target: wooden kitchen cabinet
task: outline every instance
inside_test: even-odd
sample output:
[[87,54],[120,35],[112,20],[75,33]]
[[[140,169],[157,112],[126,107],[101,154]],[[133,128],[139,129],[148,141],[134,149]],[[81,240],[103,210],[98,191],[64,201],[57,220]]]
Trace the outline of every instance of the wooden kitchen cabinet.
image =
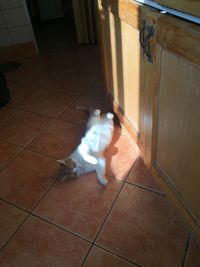
[[200,239],[200,124],[200,32],[199,26],[181,19],[162,13],[149,7],[140,5],[136,2],[127,0],[113,1],[99,0],[99,9],[101,29],[101,46],[107,92],[112,98],[115,110],[133,137],[139,145],[141,154],[146,164],[152,169],[166,194],[191,228],[199,241]]

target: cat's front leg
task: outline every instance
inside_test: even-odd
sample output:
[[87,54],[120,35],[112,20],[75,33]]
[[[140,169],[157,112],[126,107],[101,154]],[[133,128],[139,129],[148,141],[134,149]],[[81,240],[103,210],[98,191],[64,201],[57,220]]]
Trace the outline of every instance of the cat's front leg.
[[97,163],[97,159],[93,156],[89,154],[89,147],[86,143],[85,145],[83,142],[79,145],[78,150],[79,152],[85,161],[91,164],[96,165]]
[[104,157],[98,157],[97,161],[98,161],[96,169],[97,178],[99,182],[103,185],[106,185],[108,182],[106,178],[105,179],[105,174],[106,162]]

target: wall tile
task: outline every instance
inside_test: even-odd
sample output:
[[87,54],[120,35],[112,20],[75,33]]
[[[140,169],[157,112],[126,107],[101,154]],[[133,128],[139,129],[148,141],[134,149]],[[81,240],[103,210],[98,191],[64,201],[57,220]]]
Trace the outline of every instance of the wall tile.
[[16,7],[20,6],[24,6],[24,0],[0,0],[0,7],[3,9]]
[[11,45],[11,42],[8,31],[7,29],[0,29],[0,46],[6,46]]
[[0,9],[0,29],[6,28],[6,26],[4,18],[2,13]]
[[30,21],[28,16],[27,15],[26,9],[23,7],[19,7],[21,8],[17,8],[11,9],[3,10],[3,12],[6,22],[7,26],[10,27],[20,25],[30,24]]
[[34,36],[31,25],[24,25],[26,26],[21,26],[17,27],[9,28],[9,30],[13,43],[14,44],[21,43],[25,43],[31,41],[35,40],[34,39]]

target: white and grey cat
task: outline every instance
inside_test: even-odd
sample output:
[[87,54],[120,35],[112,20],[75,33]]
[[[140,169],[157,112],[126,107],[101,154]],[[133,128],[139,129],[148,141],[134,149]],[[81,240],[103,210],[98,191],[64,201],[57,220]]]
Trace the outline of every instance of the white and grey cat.
[[87,125],[87,129],[85,134],[81,141],[80,145],[73,151],[71,155],[64,159],[57,161],[65,166],[65,175],[62,180],[64,180],[68,177],[75,177],[87,173],[95,171],[96,172],[98,181],[105,186],[107,184],[107,180],[105,177],[106,160],[103,154],[105,150],[109,145],[112,139],[113,134],[114,126],[113,120],[114,116],[112,113],[101,114],[101,110],[97,109],[92,112],[88,121]]

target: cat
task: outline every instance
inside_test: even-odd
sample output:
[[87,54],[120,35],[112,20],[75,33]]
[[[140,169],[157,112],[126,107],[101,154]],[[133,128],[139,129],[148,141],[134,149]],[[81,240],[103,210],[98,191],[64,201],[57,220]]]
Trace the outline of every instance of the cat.
[[103,185],[106,185],[108,181],[105,177],[106,160],[103,154],[105,150],[111,142],[113,134],[114,128],[113,117],[114,119],[114,114],[109,112],[105,114],[101,114],[101,112],[98,108],[91,113],[88,121],[86,127],[86,132],[79,145],[66,159],[56,160],[60,163],[65,167],[64,170],[65,174],[62,180],[63,181],[68,177],[74,177],[91,172],[96,172],[98,181]]

